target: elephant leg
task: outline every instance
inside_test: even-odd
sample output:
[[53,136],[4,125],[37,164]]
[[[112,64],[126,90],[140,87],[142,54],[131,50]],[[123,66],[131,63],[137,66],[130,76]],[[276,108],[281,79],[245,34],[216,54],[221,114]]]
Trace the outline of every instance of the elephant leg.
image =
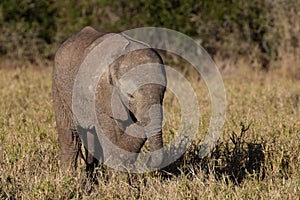
[[53,107],[54,107],[56,123],[58,135],[58,139],[60,150],[60,159],[61,163],[60,164],[63,171],[69,170],[73,170],[76,168],[78,155],[79,154],[79,150],[81,146],[81,142],[77,132],[73,124],[72,116],[71,111],[65,108],[67,107],[62,100],[59,95],[59,93],[56,87],[55,88],[55,83],[53,83]]
[[61,163],[60,163],[62,170],[66,171],[67,170],[75,170],[77,166],[77,159],[79,154],[79,150],[81,145],[81,143],[76,131],[68,127],[58,127],[58,137],[60,149],[60,159]]
[[86,137],[84,138],[85,142],[84,140],[86,155],[86,172],[87,172],[89,176],[91,176],[96,166],[97,167],[99,164],[99,160],[102,161],[102,157],[103,157],[102,153],[102,149],[99,142],[95,129],[91,129],[93,130],[88,130],[86,133]]
[[120,167],[126,163],[131,163],[135,162],[136,158],[137,155],[133,155],[127,156],[126,152],[138,153],[144,144],[146,140],[146,138],[140,138],[134,137],[123,132],[121,128],[114,119],[104,114],[99,114],[98,117],[102,130],[106,138],[106,140],[102,139],[102,144],[103,150],[105,153],[105,161],[120,162]]

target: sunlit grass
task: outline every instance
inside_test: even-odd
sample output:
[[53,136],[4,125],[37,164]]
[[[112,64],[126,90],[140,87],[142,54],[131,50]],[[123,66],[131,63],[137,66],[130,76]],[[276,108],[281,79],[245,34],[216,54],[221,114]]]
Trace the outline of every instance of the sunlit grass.
[[[167,169],[169,174],[158,172],[135,177],[129,185],[128,179],[116,173],[109,181],[104,180],[103,176],[99,174],[99,183],[91,188],[85,177],[83,161],[76,172],[63,174],[59,170],[59,151],[52,108],[51,85],[51,68],[44,68],[38,69],[29,67],[25,69],[19,68],[14,70],[0,69],[0,152],[0,198],[47,199],[66,199],[70,198],[107,199],[115,198],[126,199],[225,199],[298,199],[300,195],[300,144],[299,140],[300,128],[300,81],[285,79],[279,75],[248,72],[223,76],[227,98],[227,106],[226,121],[220,141],[210,157],[205,160],[197,159],[198,145],[208,129],[210,113],[210,107],[209,96],[204,82],[191,77],[190,79],[200,103],[201,116],[197,138],[185,157],[176,166],[180,168],[178,173],[173,173],[174,166]],[[169,90],[165,99],[164,106],[166,114],[165,125],[163,131],[165,144],[171,139],[179,128],[180,108],[177,100]],[[252,157],[248,155],[252,147],[248,146],[254,143],[260,144],[264,160],[260,163],[260,170],[246,171],[243,167],[234,166],[235,163],[242,165],[249,163],[249,158],[256,158],[256,154],[252,152]],[[241,181],[236,182],[231,173],[231,169],[243,174]],[[242,125],[250,125],[248,129],[240,136]],[[237,137],[233,138],[234,133]],[[260,174],[263,170],[264,175]],[[236,160],[227,160],[231,158]],[[232,167],[228,168],[230,163]]]

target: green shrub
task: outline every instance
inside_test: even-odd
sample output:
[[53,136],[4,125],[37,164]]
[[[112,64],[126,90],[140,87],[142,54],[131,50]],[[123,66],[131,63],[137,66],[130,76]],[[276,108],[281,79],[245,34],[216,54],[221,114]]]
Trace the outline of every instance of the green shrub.
[[[244,56],[247,60],[258,63],[261,68],[269,69],[278,58],[278,50],[286,40],[286,32],[294,27],[300,20],[287,24],[282,23],[282,21],[288,22],[288,16],[298,16],[300,12],[300,4],[297,0],[287,1],[256,0],[252,1],[218,0],[203,1],[195,0],[163,0],[159,1],[149,0],[93,0],[89,1],[85,0],[56,1],[52,0],[39,1],[35,0],[1,0],[0,5],[0,45],[0,55],[5,57],[32,62],[45,59],[53,59],[54,54],[59,45],[64,40],[70,35],[80,30],[83,26],[90,25],[102,31],[109,32],[117,32],[143,26],[165,27],[179,31],[202,41],[202,44],[212,56],[218,56],[222,59],[230,59],[235,60]],[[296,39],[299,40],[299,34],[294,34]]]

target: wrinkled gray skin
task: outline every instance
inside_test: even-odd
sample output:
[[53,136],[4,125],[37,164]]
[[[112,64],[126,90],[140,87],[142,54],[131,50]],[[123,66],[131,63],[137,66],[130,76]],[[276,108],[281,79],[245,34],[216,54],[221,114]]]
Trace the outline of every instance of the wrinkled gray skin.
[[[104,143],[99,142],[94,129],[88,129],[77,124],[74,124],[72,110],[72,93],[75,79],[80,66],[87,55],[95,46],[103,41],[106,34],[97,31],[90,27],[86,27],[79,32],[71,37],[61,45],[55,56],[55,64],[53,72],[53,99],[60,151],[61,169],[66,170],[76,168],[77,159],[81,148],[82,141],[87,142],[88,150],[86,156],[87,170],[92,171],[99,160],[92,156],[93,154],[103,162],[107,158],[103,155],[108,154],[119,157],[118,152],[110,152],[106,153],[107,150]],[[144,138],[134,137],[125,133],[121,129],[112,113],[111,102],[112,91],[116,83],[121,76],[129,70],[139,65],[149,63],[158,63],[163,64],[161,57],[154,50],[147,48],[148,49],[139,50],[128,53],[117,60],[105,72],[98,83],[96,97],[96,114],[99,122],[104,133],[113,144],[126,151],[139,153],[147,138],[149,141],[150,151],[154,151],[162,148],[162,134],[161,129],[156,133]],[[136,124],[145,127],[151,120],[149,116],[149,110],[151,106],[157,104],[162,105],[165,89],[165,85],[152,84],[148,84],[141,87],[131,96],[128,108],[131,117]],[[152,167],[158,167],[163,161],[163,153],[149,159],[148,164]],[[156,75],[162,77],[166,82],[164,69],[162,66],[161,73]],[[136,160],[136,156],[122,161],[132,163]],[[162,119],[162,116],[156,116],[157,118]],[[80,131],[80,136],[77,132]]]

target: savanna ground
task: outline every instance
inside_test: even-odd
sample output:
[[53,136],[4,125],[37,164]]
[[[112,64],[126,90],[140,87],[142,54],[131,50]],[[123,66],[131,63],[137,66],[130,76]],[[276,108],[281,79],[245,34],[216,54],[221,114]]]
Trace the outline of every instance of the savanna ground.
[[[242,70],[233,73],[223,74],[224,84],[226,89],[227,101],[226,121],[218,144],[209,157],[201,160],[197,158],[200,142],[208,128],[210,113],[210,99],[204,81],[188,74],[189,78],[198,96],[202,118],[199,123],[199,132],[196,140],[184,157],[174,164],[160,172],[154,172],[135,177],[133,182],[116,173],[107,181],[99,169],[98,184],[91,186],[85,178],[84,162],[80,161],[78,170],[73,173],[60,173],[59,166],[59,150],[52,107],[51,86],[51,67],[31,67],[12,69],[0,66],[0,93],[1,97],[0,112],[0,199],[7,199],[125,199],[276,199],[300,199],[300,143],[299,139],[300,129],[300,80],[289,78],[277,72],[271,73]],[[167,114],[163,131],[165,143],[172,138],[179,126],[180,112],[176,98],[168,91],[165,98],[164,107]]]

